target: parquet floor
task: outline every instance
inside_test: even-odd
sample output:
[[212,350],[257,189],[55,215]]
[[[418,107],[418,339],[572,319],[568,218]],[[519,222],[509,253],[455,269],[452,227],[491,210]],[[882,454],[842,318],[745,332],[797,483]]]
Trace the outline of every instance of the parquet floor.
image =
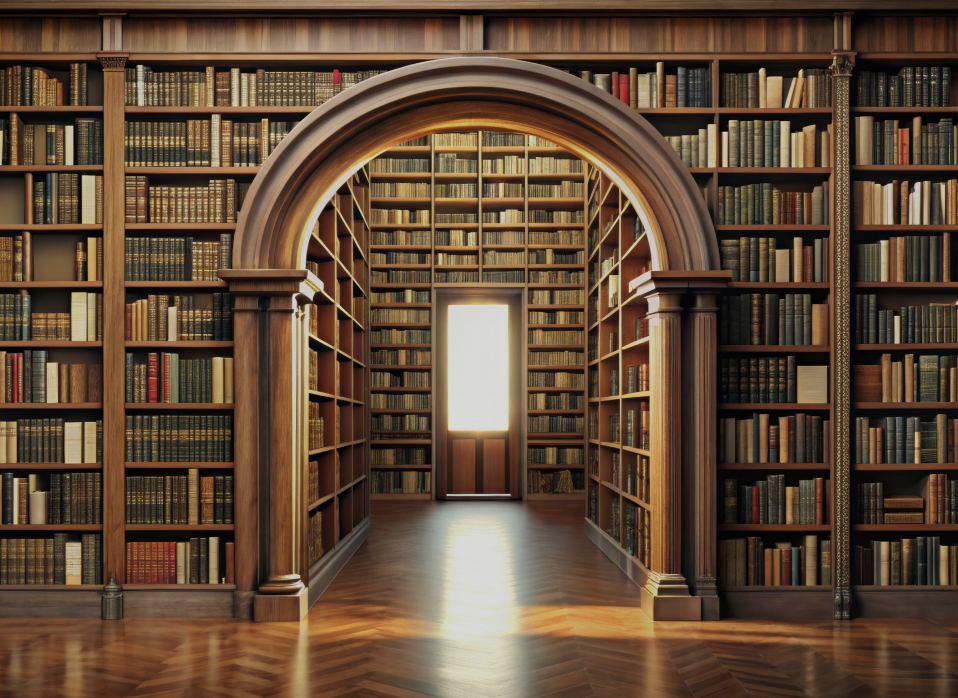
[[773,623],[746,621],[652,625],[637,607],[637,589],[583,536],[579,504],[463,502],[438,504],[373,502],[371,536],[309,614],[308,623],[261,625],[230,621],[127,620],[120,622],[0,620],[0,696],[175,698],[190,696],[246,698],[277,696],[476,697],[594,696],[693,697],[784,696],[863,697],[870,696],[958,696],[958,620]]

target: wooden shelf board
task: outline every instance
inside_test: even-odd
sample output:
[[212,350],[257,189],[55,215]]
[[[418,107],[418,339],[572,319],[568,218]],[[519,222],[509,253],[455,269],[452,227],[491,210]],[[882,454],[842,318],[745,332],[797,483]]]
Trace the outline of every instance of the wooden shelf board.
[[855,351],[879,351],[883,352],[900,351],[911,352],[923,350],[927,350],[952,351],[958,349],[958,343],[913,343],[911,344],[856,344],[852,346]]
[[0,409],[33,410],[83,409],[103,409],[103,403],[83,402],[85,403],[0,403]]
[[741,225],[718,224],[714,226],[717,232],[774,232],[772,231],[797,233],[804,232],[830,232],[830,225],[792,224],[763,224]]
[[224,280],[208,281],[124,281],[126,289],[141,288],[146,288],[195,289],[211,288],[218,289],[228,289],[228,283]]
[[234,469],[236,463],[232,462],[125,462],[124,467],[128,469]]
[[[387,447],[393,445],[405,446],[428,445],[432,445],[432,439],[426,439],[421,440],[413,439],[388,439],[384,440],[378,439],[372,439],[370,442],[371,446]],[[374,468],[386,466],[371,466]],[[383,432],[373,432],[376,433],[385,433]]]
[[[60,592],[77,591],[102,593],[103,585],[99,584],[92,585],[88,584],[69,585],[63,584],[8,584],[4,585],[0,585],[0,593],[10,591],[29,591],[33,592],[42,591],[46,592],[51,591]],[[124,591],[128,588],[124,585]]]
[[308,511],[312,511],[317,508],[321,506],[327,502],[332,500],[335,496],[335,492],[331,492],[327,494],[308,505]]
[[208,531],[212,532],[219,531],[234,531],[234,524],[196,524],[192,525],[186,524],[126,524],[124,528],[128,531],[198,531],[196,532]]
[[386,470],[409,471],[431,470],[433,466],[430,464],[404,464],[398,465],[376,464],[371,464],[370,467],[373,470]]
[[383,493],[370,493],[369,498],[371,500],[418,501],[425,501],[433,499],[431,493],[395,493],[391,494]]
[[826,353],[830,352],[831,347],[826,345],[718,345],[717,350],[720,353],[726,352],[729,353]]
[[527,392],[584,392],[586,388],[578,387],[527,387]]
[[831,593],[834,588],[830,585],[826,586],[820,585],[809,586],[803,585],[781,585],[775,586],[756,585],[752,586],[718,586],[719,593],[786,592]]
[[720,532],[724,531],[729,532],[830,532],[832,528],[831,524],[795,524],[791,525],[785,524],[718,524],[717,528]]
[[123,584],[123,591],[156,591],[179,592],[231,592],[236,590],[236,584],[172,584]]
[[92,289],[100,289],[103,285],[102,281],[72,281],[65,280],[61,281],[41,281],[19,282],[14,281],[4,282],[0,282],[0,289],[60,289],[69,290]]
[[180,340],[177,341],[125,341],[123,345],[127,348],[153,348],[157,349],[170,348],[186,349],[190,348],[203,349],[215,348],[218,349],[234,348],[234,341]]
[[236,229],[236,222],[212,223],[167,223],[149,222],[147,223],[125,223],[124,227],[126,231],[215,231],[227,232]]
[[814,290],[830,290],[831,283],[826,282],[729,282],[726,287],[731,290],[739,289],[756,291],[763,290],[780,290],[791,291]]
[[142,409],[151,410],[180,411],[195,410],[230,410],[234,409],[234,403],[124,403],[125,410],[138,410]]
[[958,531],[958,524],[856,524],[852,523],[852,532],[892,532],[896,531],[907,532],[947,532]]
[[432,392],[431,387],[388,387],[370,386],[370,391],[380,393],[392,393],[415,392]]
[[775,411],[814,411],[829,410],[831,407],[831,403],[719,403],[717,406],[719,410],[728,411],[742,411],[761,412],[762,410]]
[[585,492],[584,492],[562,493],[526,493],[526,501],[566,501],[585,500]]
[[622,448],[623,450],[639,454],[648,457],[652,457],[652,452],[649,450],[628,446],[623,445]]
[[41,348],[98,348],[102,347],[102,341],[80,341],[58,340],[29,340],[25,341],[0,341],[0,348],[7,349],[22,348],[20,349]]
[[958,409],[958,402],[852,402],[852,409],[869,410],[933,410]]
[[0,470],[87,470],[102,469],[102,463],[0,463]]
[[830,471],[830,464],[785,463],[720,463],[716,465],[718,470],[736,471],[757,470],[781,470],[785,471],[800,470],[817,470]]
[[148,175],[152,176],[163,175],[181,176],[186,175],[199,175],[221,177],[243,175],[255,176],[261,170],[260,166],[222,166],[218,167],[204,166],[169,165],[171,166],[127,166],[123,169],[127,175]]
[[34,531],[38,532],[47,531],[70,532],[99,532],[103,530],[102,524],[27,524],[23,525],[17,524],[15,525],[0,525],[0,534],[9,531]]
[[23,231],[52,233],[69,232],[94,232],[103,230],[103,224],[0,224],[0,232],[19,232]]
[[585,468],[585,465],[574,465],[552,464],[528,464],[527,468],[531,470],[581,470]]

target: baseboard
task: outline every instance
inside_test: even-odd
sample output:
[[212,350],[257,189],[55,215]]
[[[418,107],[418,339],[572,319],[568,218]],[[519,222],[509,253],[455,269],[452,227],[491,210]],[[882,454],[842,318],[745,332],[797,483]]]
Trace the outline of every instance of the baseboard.
[[721,611],[722,618],[762,619],[781,620],[832,620],[834,616],[834,604],[832,587],[811,588],[807,590],[776,591],[774,587],[754,587],[762,591],[729,591],[720,589]]
[[890,587],[852,586],[852,618],[958,618],[958,586],[896,586]]
[[[648,570],[631,556],[613,539],[590,520],[586,518],[584,522],[585,534],[637,587],[643,587],[648,579]],[[638,592],[635,599],[636,605],[640,603]]]
[[347,535],[333,551],[324,555],[309,571],[308,580],[308,608],[312,607],[359,548],[368,536],[370,522],[368,516]]
[[305,587],[295,594],[258,594],[254,599],[253,621],[258,623],[267,622],[300,622],[305,616],[308,611],[307,598],[307,591]]
[[232,618],[234,614],[234,592],[230,590],[218,591],[149,590],[137,591],[124,591],[124,618]]
[[62,590],[5,590],[0,586],[0,617],[7,618],[78,618],[99,619],[101,615],[102,588],[79,590],[66,589]]

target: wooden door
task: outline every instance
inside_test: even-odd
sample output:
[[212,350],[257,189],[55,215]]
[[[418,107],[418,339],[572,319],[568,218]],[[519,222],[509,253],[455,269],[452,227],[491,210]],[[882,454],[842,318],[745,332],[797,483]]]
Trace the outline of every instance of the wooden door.
[[[436,393],[437,443],[436,450],[437,496],[446,498],[469,497],[515,498],[519,496],[522,352],[522,288],[464,289],[437,289],[437,319]],[[472,363],[467,355],[470,351],[479,352],[479,366]],[[479,407],[487,400],[496,407],[471,409],[474,400]],[[483,333],[483,314],[493,324]],[[506,331],[500,332],[502,321]],[[456,351],[461,342],[463,351]]]

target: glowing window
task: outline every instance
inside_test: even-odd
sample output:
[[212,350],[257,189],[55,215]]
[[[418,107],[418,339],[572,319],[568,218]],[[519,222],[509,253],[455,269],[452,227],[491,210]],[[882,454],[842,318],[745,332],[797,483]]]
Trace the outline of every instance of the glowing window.
[[508,305],[449,305],[448,311],[448,429],[459,431],[506,431],[508,427],[509,408],[508,399]]

